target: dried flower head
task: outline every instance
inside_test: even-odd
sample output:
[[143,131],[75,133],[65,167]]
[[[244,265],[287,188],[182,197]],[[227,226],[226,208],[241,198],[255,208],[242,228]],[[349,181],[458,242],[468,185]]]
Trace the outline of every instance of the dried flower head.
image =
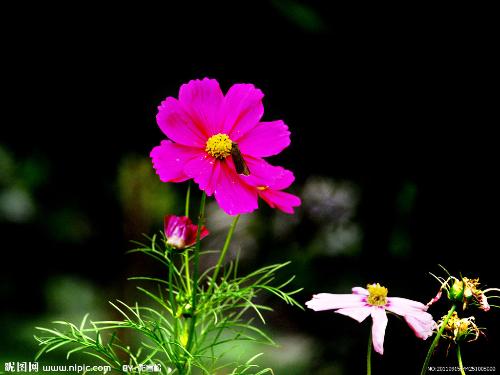
[[[480,289],[480,285],[479,278],[469,278],[465,277],[457,278],[451,275],[446,279],[432,275],[442,284],[437,294],[426,306],[430,306],[441,298],[443,289],[447,292],[448,299],[454,303],[461,304],[464,310],[470,305],[475,306],[484,311],[489,311],[492,306],[488,301],[487,293],[494,291],[500,291],[498,288],[489,288],[484,290]],[[496,298],[500,298],[496,295],[491,297]]]
[[[450,317],[445,326],[442,336],[456,343],[461,342],[471,342],[477,340],[480,334],[482,333],[480,328],[476,325],[474,316],[469,317],[465,318],[459,318],[456,310]],[[437,331],[441,328],[447,316],[443,316],[443,318],[437,322]]]

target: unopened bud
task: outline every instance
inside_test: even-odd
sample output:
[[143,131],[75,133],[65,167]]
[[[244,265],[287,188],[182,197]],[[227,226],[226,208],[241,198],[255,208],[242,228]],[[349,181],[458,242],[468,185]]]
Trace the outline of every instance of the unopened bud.
[[456,279],[453,284],[450,288],[448,292],[448,296],[450,300],[456,303],[460,303],[463,302],[464,296],[464,285],[463,281]]

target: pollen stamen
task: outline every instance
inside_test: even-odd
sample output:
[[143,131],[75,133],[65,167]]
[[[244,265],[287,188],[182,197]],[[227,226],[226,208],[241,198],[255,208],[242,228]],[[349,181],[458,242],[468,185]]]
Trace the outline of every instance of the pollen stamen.
[[228,135],[221,133],[212,136],[207,140],[206,145],[205,151],[210,155],[218,159],[224,159],[231,154],[232,145],[233,143],[231,139],[230,139]]
[[382,286],[378,283],[376,284],[368,284],[367,287],[369,294],[368,298],[367,299],[368,304],[375,306],[383,306],[387,304],[387,299],[388,289]]

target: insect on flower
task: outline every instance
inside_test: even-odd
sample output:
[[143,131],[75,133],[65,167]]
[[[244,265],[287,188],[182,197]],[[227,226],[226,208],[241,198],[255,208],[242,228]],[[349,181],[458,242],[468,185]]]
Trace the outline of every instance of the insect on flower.
[[231,154],[232,158],[235,165],[236,171],[238,174],[242,174],[246,176],[250,176],[250,171],[246,163],[245,162],[240,150],[239,149],[237,144],[233,142],[232,141]]

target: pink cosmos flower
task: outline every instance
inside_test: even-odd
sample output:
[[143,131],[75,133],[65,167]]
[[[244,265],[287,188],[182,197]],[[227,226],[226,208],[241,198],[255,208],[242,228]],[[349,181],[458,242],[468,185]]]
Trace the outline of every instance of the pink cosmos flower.
[[346,315],[362,323],[370,314],[373,320],[372,329],[372,337],[374,350],[380,354],[383,354],[383,346],[387,320],[386,310],[390,311],[396,314],[403,316],[406,321],[417,337],[424,340],[428,337],[432,335],[435,323],[431,315],[426,312],[427,308],[424,304],[408,299],[396,297],[387,297],[388,289],[378,284],[367,285],[367,289],[360,287],[354,287],[351,294],[336,294],[322,293],[313,296],[312,300],[306,302],[307,307],[316,311],[330,310],[333,309],[337,313]]
[[[166,215],[164,219],[164,228],[167,244],[177,249],[182,249],[195,245],[198,226],[192,223],[192,222],[188,217],[184,216]],[[200,240],[207,236],[209,233],[205,226],[202,226],[200,234]]]
[[[285,185],[282,181],[293,181],[293,173],[283,168],[270,165],[262,158],[278,154],[290,144],[290,133],[283,121],[260,122],[263,113],[262,92],[250,84],[234,84],[224,96],[216,80],[206,78],[202,80],[193,80],[181,86],[178,99],[169,97],[161,103],[157,117],[157,123],[169,140],[165,140],[151,151],[153,165],[162,182],[181,182],[192,178],[208,196],[214,195],[217,202],[224,211],[231,215],[250,212],[256,209],[259,194],[273,207],[277,207],[287,212],[293,211],[292,207],[300,204],[300,200],[290,194],[276,191],[284,188],[274,188],[275,185]],[[242,162],[248,169],[242,169]],[[260,193],[268,189],[272,189],[266,193]]]

